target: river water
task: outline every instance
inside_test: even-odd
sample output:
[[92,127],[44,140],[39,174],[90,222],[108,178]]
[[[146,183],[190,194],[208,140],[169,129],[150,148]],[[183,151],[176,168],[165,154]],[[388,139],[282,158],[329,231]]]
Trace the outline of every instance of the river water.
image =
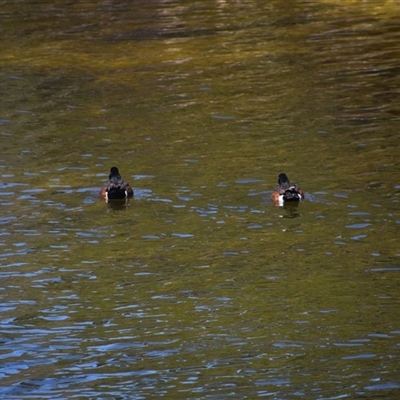
[[[0,396],[5,399],[55,399],[88,398],[141,399],[155,397],[191,399],[261,398],[284,399],[397,399],[400,395],[400,163],[399,158],[400,74],[400,4],[395,1],[316,1],[196,0],[168,1],[12,1],[1,1],[0,118]],[[108,205],[97,196],[113,164],[133,187],[136,196],[126,204]],[[269,198],[281,171],[304,189],[307,199],[296,207],[274,207]]]

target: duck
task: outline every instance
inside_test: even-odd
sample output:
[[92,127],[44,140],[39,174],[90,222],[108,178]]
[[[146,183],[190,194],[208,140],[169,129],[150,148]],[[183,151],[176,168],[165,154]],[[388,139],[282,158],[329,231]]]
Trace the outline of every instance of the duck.
[[278,177],[278,185],[274,189],[271,196],[272,201],[277,205],[282,206],[287,202],[301,202],[304,198],[304,192],[300,189],[298,185],[290,182],[288,176],[284,173],[280,173]]
[[99,192],[99,196],[107,201],[114,200],[123,200],[128,198],[133,197],[133,190],[130,186],[128,182],[124,181],[121,176],[117,167],[113,166],[110,170],[109,179],[103,186]]

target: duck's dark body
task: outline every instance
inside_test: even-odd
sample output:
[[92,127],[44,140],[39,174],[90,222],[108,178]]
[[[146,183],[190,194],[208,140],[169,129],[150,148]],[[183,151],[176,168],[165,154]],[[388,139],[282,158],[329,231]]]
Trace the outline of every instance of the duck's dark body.
[[271,197],[275,204],[282,205],[286,202],[301,202],[304,198],[304,192],[300,189],[298,185],[290,182],[286,174],[281,173],[278,178],[278,184],[273,191]]
[[133,196],[133,191],[128,182],[127,182],[122,179],[117,167],[110,168],[109,181],[105,183],[100,191],[99,195],[107,201],[112,200],[121,200],[126,199]]

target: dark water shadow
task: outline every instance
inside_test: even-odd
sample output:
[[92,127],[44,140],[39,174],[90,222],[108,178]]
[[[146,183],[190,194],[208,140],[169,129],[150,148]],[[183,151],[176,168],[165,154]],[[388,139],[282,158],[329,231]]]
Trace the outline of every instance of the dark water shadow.
[[130,205],[130,200],[128,199],[124,199],[122,200],[113,200],[106,203],[108,208],[109,209],[115,211],[126,211],[127,209]]
[[301,214],[299,210],[299,204],[301,203],[295,202],[287,202],[289,203],[285,203],[284,206],[280,207],[281,209],[285,210],[285,214],[281,216],[284,218],[292,218],[290,219],[296,218],[301,216]]

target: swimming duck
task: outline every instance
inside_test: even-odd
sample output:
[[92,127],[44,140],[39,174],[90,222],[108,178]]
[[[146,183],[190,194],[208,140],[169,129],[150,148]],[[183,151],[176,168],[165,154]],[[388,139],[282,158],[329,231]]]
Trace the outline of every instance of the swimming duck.
[[277,205],[283,206],[285,202],[299,202],[304,199],[304,193],[296,184],[290,183],[289,179],[285,173],[280,173],[278,179],[278,185],[274,189],[271,196],[272,201]]
[[112,200],[117,200],[126,199],[133,196],[133,190],[126,181],[122,179],[120,174],[118,168],[114,166],[110,170],[109,181],[104,184],[100,191],[99,196],[107,201]]

